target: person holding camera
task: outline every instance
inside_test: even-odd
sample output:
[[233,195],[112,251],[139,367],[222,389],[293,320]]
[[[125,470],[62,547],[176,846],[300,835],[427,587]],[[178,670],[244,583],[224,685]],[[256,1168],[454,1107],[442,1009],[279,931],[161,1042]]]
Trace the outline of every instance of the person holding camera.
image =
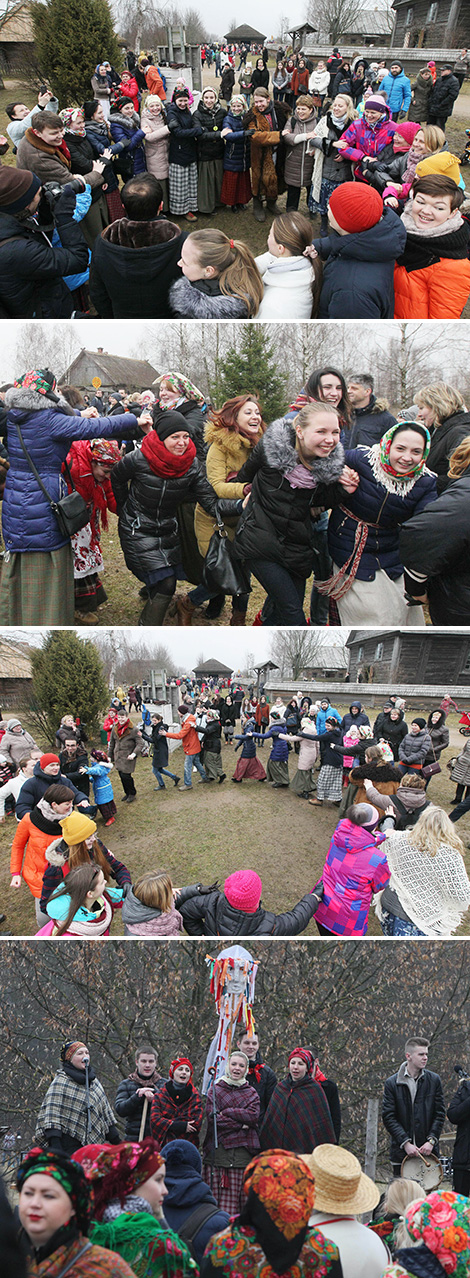
[[46,85],[42,85],[39,90],[36,105],[30,110],[24,103],[13,101],[5,106],[5,111],[11,122],[7,127],[7,132],[16,149],[27,130],[31,126],[33,117],[39,110],[55,114],[58,110],[58,100]]
[[[53,191],[44,191],[39,178],[32,172],[0,165],[0,318],[68,318],[75,314],[73,296],[62,277],[85,271],[88,264],[88,248],[80,227],[73,218],[77,190],[83,191],[83,180],[79,178],[61,187],[55,185]],[[52,222],[60,235],[61,247],[52,247],[49,236]]]

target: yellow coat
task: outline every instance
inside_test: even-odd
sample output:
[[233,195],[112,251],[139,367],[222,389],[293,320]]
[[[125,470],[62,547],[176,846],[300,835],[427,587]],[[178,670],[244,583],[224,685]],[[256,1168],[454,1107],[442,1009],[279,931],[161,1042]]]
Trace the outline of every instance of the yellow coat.
[[[210,421],[205,428],[205,440],[210,445],[206,460],[207,477],[219,498],[239,499],[243,497],[243,483],[227,482],[227,476],[234,472],[238,472],[244,464],[251,450],[261,437],[262,432],[252,441],[237,432],[218,427]],[[194,526],[200,554],[204,557],[207,552],[210,540],[216,526],[213,518],[198,504],[196,505]],[[233,540],[235,533],[235,526],[227,527],[228,536]]]

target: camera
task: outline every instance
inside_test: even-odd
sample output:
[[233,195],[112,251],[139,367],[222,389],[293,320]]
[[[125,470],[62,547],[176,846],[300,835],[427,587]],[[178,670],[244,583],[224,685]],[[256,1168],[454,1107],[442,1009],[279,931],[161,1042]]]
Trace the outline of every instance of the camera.
[[[42,193],[46,200],[51,210],[53,210],[57,202],[64,190],[64,186],[55,181],[50,181],[42,184]],[[84,179],[76,178],[72,178],[67,184],[75,193],[84,192],[86,184]]]

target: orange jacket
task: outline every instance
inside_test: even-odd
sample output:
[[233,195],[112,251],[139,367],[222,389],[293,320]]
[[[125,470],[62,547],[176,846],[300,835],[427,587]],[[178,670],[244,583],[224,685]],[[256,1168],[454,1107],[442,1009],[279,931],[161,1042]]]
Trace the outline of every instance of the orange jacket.
[[179,733],[166,732],[166,736],[173,739],[181,739],[183,744],[183,750],[186,755],[194,755],[200,752],[201,746],[199,738],[195,729],[195,715],[189,714],[184,721],[181,729]]
[[148,90],[150,94],[157,95],[164,103],[166,100],[166,95],[162,80],[157,68],[156,66],[150,65],[145,73],[145,77]]
[[35,898],[41,898],[43,877],[47,865],[45,853],[50,845],[59,841],[62,835],[55,836],[51,833],[42,832],[31,821],[31,813],[27,813],[19,823],[14,837],[11,852],[10,871],[13,876],[21,874]]
[[442,258],[436,263],[416,271],[407,272],[405,267],[396,265],[394,275],[395,301],[394,318],[405,319],[415,319],[460,318],[470,294],[470,260]]

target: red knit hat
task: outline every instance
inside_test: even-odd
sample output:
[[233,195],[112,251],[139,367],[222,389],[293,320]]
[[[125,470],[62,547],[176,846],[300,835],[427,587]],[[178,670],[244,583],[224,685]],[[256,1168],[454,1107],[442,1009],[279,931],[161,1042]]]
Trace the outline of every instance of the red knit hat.
[[291,1052],[288,1058],[288,1065],[294,1057],[299,1058],[307,1065],[307,1073],[311,1075],[313,1068],[313,1061],[311,1053],[306,1049],[298,1047]]
[[60,763],[59,757],[55,754],[52,753],[42,754],[39,761],[40,767],[43,771],[50,763]]
[[169,1067],[169,1075],[170,1079],[173,1079],[175,1070],[180,1066],[185,1065],[189,1067],[191,1072],[191,1078],[193,1075],[193,1067],[189,1059],[185,1057],[179,1057],[174,1059],[171,1063]]
[[421,124],[408,121],[398,123],[395,132],[395,136],[399,135],[401,137],[411,146],[417,134],[422,128]]
[[384,210],[382,198],[377,191],[363,183],[353,182],[346,182],[341,184],[334,190],[329,199],[329,209],[342,230],[348,233],[355,233],[368,230],[379,222]]
[[259,906],[262,890],[262,883],[258,874],[253,871],[241,871],[235,872],[226,879],[224,885],[224,893],[228,902],[233,908],[241,910],[246,913],[255,913]]

